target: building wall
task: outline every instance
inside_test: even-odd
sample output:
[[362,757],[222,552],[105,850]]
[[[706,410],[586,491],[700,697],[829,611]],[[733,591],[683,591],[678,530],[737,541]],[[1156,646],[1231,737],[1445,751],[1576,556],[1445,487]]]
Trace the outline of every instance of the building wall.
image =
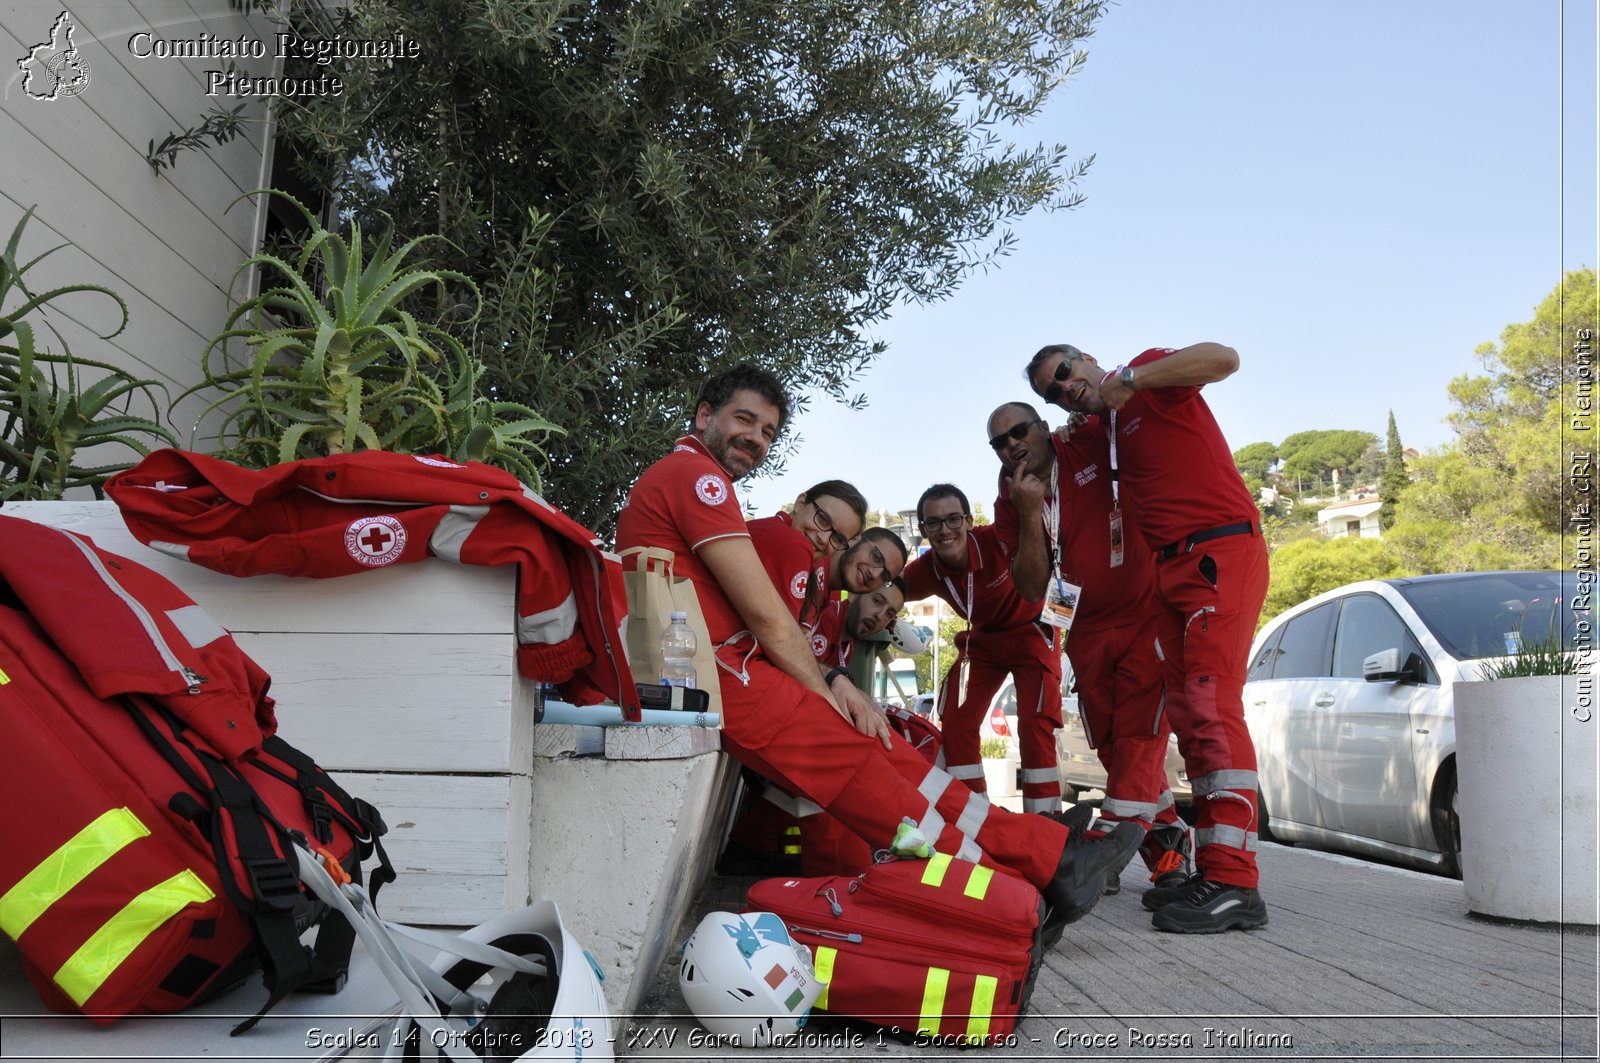
[[[144,30],[169,40],[246,37],[267,42],[267,58],[235,60],[240,73],[258,76],[273,74],[272,27],[262,15],[240,16],[223,0],[98,0],[69,9],[76,26],[72,41],[89,66],[89,80],[79,95],[39,101],[25,93],[17,60],[49,37],[62,8],[60,0],[0,2],[0,85],[0,240],[7,236],[28,207],[37,207],[17,254],[21,262],[68,240],[72,242],[27,274],[35,291],[66,283],[94,283],[115,290],[128,304],[129,325],[111,340],[96,336],[115,327],[118,315],[112,302],[94,295],[69,295],[47,315],[76,356],[106,361],[163,381],[173,397],[199,379],[198,366],[205,344],[223,325],[229,305],[225,291],[236,268],[257,249],[264,208],[256,201],[233,202],[242,193],[270,183],[270,136],[264,99],[248,97],[245,132],[228,144],[179,154],[175,168],[156,174],[144,159],[150,142],[199,123],[214,105],[233,106],[246,99],[205,95],[205,72],[223,67],[222,59],[137,57],[130,50],[130,36]],[[200,403],[190,399],[174,421],[182,440]],[[35,321],[38,343],[60,347]]]

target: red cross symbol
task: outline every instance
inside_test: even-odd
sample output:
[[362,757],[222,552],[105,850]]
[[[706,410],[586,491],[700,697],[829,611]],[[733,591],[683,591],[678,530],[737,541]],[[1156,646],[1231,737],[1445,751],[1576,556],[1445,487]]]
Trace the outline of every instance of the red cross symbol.
[[360,541],[363,546],[374,554],[383,552],[392,538],[391,534],[377,526],[370,526]]

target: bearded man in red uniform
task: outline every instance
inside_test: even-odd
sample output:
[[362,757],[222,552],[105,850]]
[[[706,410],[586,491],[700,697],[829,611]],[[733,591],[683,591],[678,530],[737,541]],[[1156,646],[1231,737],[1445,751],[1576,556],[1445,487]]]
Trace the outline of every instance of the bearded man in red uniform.
[[1138,845],[1139,831],[1125,825],[1108,837],[1077,844],[1068,827],[1047,817],[1015,815],[989,805],[892,734],[881,712],[841,707],[818,668],[807,638],[762,570],[731,485],[762,462],[786,422],[790,402],[776,376],[755,366],[742,365],[708,379],[693,410],[693,430],[639,478],[618,517],[618,548],[641,546],[673,550],[676,574],[692,579],[716,654],[723,705],[723,744],[732,756],[793,792],[820,805],[875,848],[946,853],[1013,873],[1040,888],[1048,906],[1046,940],[1053,944],[1066,924],[1085,915],[1099,899],[1105,871]]
[[[1172,888],[1188,878],[1190,841],[1187,827],[1179,819],[1164,769],[1170,727],[1165,709],[1172,698],[1163,681],[1163,666],[1156,652],[1156,615],[1152,608],[1155,556],[1144,544],[1130,514],[1120,508],[1119,491],[1111,476],[1106,435],[1095,420],[1064,439],[1054,434],[1032,405],[1011,402],[995,410],[987,424],[991,442],[1001,461],[995,522],[1001,546],[1012,557],[1012,574],[1023,596],[1044,599],[1050,583],[1073,588],[1078,600],[1064,648],[1073,667],[1086,736],[1106,769],[1105,797],[1091,835],[1119,821],[1135,821],[1148,832],[1140,850],[1156,888]],[[1119,889],[1115,876],[1108,876],[1107,893]]]
[[1241,701],[1249,648],[1268,584],[1268,562],[1256,505],[1235,466],[1230,449],[1199,390],[1236,372],[1240,360],[1234,349],[1212,342],[1180,349],[1152,348],[1108,372],[1091,356],[1069,345],[1048,345],[1035,354],[1024,372],[1037,395],[1067,410],[1100,416],[1106,426],[1111,473],[1121,485],[1123,502],[1156,558],[1157,635],[1169,689],[1179,692],[1169,712],[1197,801],[1196,875],[1182,887],[1145,893],[1145,905],[1154,909],[1153,926],[1171,932],[1208,933],[1265,926],[1268,912],[1259,892],[1256,859],[1256,760]]
[[1052,628],[1040,623],[1041,601],[1023,596],[1011,579],[1010,562],[993,524],[974,528],[967,496],[952,484],[935,484],[924,491],[917,504],[918,520],[931,548],[907,566],[902,576],[912,601],[937,595],[971,626],[956,638],[957,656],[941,688],[938,707],[947,771],[980,794],[986,792],[979,742],[979,724],[1007,675],[1013,676],[1016,690],[1024,812],[1059,812],[1061,791],[1054,733],[1062,724],[1060,655]]

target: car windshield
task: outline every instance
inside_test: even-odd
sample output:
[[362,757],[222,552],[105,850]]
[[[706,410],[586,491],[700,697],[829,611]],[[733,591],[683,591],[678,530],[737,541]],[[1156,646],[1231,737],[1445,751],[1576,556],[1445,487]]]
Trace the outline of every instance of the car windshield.
[[1516,654],[1524,647],[1547,645],[1558,638],[1566,649],[1576,648],[1580,632],[1592,639],[1592,582],[1580,588],[1575,572],[1500,572],[1467,574],[1414,581],[1396,581],[1392,585],[1413,608],[1447,651],[1457,659],[1474,659]]

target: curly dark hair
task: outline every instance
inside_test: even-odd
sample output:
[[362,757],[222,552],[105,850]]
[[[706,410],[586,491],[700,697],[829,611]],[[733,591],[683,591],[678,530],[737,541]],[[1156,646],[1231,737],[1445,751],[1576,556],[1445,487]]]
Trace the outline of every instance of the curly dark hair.
[[750,363],[742,363],[712,376],[705,381],[693,407],[697,412],[701,403],[708,404],[713,414],[723,408],[739,390],[752,390],[777,407],[779,417],[778,429],[781,433],[791,414],[791,400],[778,377],[769,371]]

